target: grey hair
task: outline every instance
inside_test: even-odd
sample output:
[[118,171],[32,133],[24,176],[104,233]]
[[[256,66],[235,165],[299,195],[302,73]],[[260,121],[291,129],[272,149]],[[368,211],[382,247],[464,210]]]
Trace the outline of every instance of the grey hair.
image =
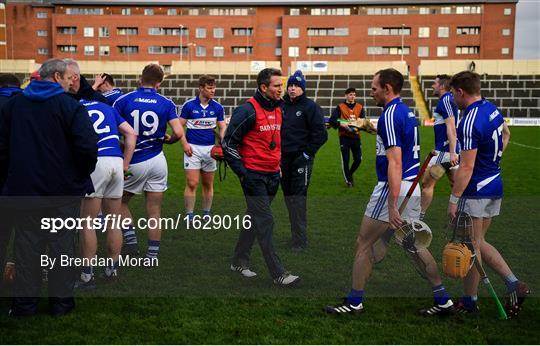
[[66,63],[68,67],[70,66],[74,66],[76,70],[78,75],[80,75],[80,68],[78,64],[75,60],[68,58],[64,58],[66,59],[63,59]]
[[39,70],[39,74],[42,80],[49,79],[53,78],[54,75],[57,71],[63,77],[66,71],[68,65],[65,61],[61,59],[54,58],[46,61],[42,64]]

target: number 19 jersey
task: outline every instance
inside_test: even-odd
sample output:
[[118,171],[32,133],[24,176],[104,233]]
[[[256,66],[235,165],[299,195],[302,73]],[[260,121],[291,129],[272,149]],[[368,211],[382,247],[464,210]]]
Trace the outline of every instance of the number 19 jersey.
[[472,175],[470,181],[462,195],[468,198],[490,198],[492,199],[501,198],[503,194],[503,185],[501,175],[501,169],[499,164],[502,156],[502,136],[504,119],[502,115],[495,105],[484,99],[472,103],[463,113],[464,115],[459,121],[457,129],[457,135],[462,151],[477,149],[477,152]]
[[176,107],[172,101],[161,95],[154,88],[145,88],[141,87],[135,91],[126,94],[117,99],[113,106],[120,114],[133,128],[137,136],[136,148],[132,159],[131,164],[139,163],[150,159],[158,155],[162,151],[164,135],[169,121],[177,118]]
[[420,148],[420,143],[416,119],[414,113],[402,102],[400,98],[395,98],[384,107],[382,115],[379,117],[377,125],[376,158],[376,168],[378,181],[388,181],[388,160],[386,156],[386,150],[393,146],[401,147],[402,155],[402,180],[413,181],[418,173],[420,164],[419,160]]

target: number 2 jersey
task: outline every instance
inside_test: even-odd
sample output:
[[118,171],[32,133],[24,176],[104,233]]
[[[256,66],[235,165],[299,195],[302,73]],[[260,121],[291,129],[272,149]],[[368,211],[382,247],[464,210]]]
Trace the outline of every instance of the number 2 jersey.
[[472,103],[467,107],[458,123],[457,131],[457,135],[462,151],[478,149],[471,178],[462,196],[469,198],[489,198],[493,199],[502,197],[503,193],[503,184],[501,174],[501,169],[499,164],[502,156],[502,136],[504,119],[502,115],[495,105],[484,99]]
[[82,99],[80,103],[85,106],[92,122],[95,132],[99,135],[98,148],[98,157],[108,156],[117,157],[123,157],[123,154],[120,148],[119,139],[118,127],[125,121],[115,109],[104,103],[96,101],[90,101]]
[[150,159],[158,155],[162,150],[164,138],[168,122],[177,118],[176,107],[172,101],[161,95],[154,88],[145,88],[141,87],[134,91],[123,95],[115,101],[113,106],[120,114],[133,128],[137,135],[136,148],[132,159],[131,164],[139,163]]
[[419,159],[420,149],[417,122],[414,113],[404,104],[400,98],[396,98],[385,106],[377,124],[376,157],[376,169],[378,181],[388,181],[388,160],[386,156],[386,150],[393,146],[401,147],[402,155],[402,180],[406,180],[410,181],[414,180],[418,173],[420,164]]

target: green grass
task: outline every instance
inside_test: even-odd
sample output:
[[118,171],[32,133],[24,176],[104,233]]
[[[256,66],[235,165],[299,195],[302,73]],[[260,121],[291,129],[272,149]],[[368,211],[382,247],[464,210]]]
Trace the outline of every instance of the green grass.
[[[480,316],[428,319],[415,316],[416,309],[431,304],[431,294],[427,283],[418,276],[400,249],[393,246],[383,263],[376,266],[366,290],[366,312],[355,318],[325,316],[320,310],[324,305],[335,302],[348,291],[356,236],[366,203],[376,182],[374,166],[374,136],[363,135],[364,162],[356,175],[355,189],[347,189],[342,180],[336,133],[331,130],[329,140],[317,156],[309,196],[309,228],[310,248],[301,254],[290,252],[285,245],[289,237],[288,219],[280,191],[273,205],[276,223],[274,237],[277,250],[287,269],[303,278],[298,288],[280,289],[273,286],[256,244],[252,256],[252,267],[260,276],[246,281],[227,270],[238,232],[234,230],[168,230],[163,232],[159,267],[154,269],[134,268],[122,269],[119,282],[91,292],[78,292],[77,307],[75,313],[60,319],[52,319],[45,314],[23,319],[11,319],[0,315],[0,343],[165,343],[320,344],[383,343],[448,344],[529,344],[538,342],[540,335],[540,298],[534,292],[540,285],[537,268],[540,258],[537,250],[540,246],[538,205],[540,201],[540,188],[537,184],[540,170],[539,150],[510,145],[502,160],[505,189],[501,215],[495,219],[487,237],[503,254],[519,278],[528,282],[533,289],[533,297],[527,300],[524,310],[517,320],[498,321],[495,306],[481,285]],[[166,147],[169,166],[169,187],[163,207],[164,217],[182,212],[184,179],[180,146]],[[426,219],[435,234],[431,249],[439,263],[445,239],[446,209],[449,192],[448,184],[443,179],[436,189],[436,197]],[[216,183],[214,214],[242,215],[245,206],[237,179],[229,169],[227,180]],[[540,148],[540,128],[511,128],[513,141]],[[421,128],[422,157],[432,146],[432,128]],[[501,297],[504,291],[503,283],[491,270],[487,271]],[[461,294],[461,283],[444,279],[453,296]],[[142,198],[137,198],[134,205],[135,215],[142,218]],[[140,247],[145,243],[144,232],[138,232]],[[45,299],[41,310],[47,311]]]

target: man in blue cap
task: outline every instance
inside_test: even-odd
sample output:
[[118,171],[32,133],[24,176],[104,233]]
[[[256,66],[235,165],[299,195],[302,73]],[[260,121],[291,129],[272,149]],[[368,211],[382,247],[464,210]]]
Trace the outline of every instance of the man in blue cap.
[[281,166],[282,177],[281,183],[289,215],[291,226],[291,246],[294,251],[302,251],[307,245],[307,236],[306,232],[307,224],[306,209],[307,191],[312,171],[315,154],[327,140],[327,133],[321,107],[305,95],[305,78],[299,69],[287,79],[287,92],[283,98],[283,122],[281,130],[281,143],[282,147]]

